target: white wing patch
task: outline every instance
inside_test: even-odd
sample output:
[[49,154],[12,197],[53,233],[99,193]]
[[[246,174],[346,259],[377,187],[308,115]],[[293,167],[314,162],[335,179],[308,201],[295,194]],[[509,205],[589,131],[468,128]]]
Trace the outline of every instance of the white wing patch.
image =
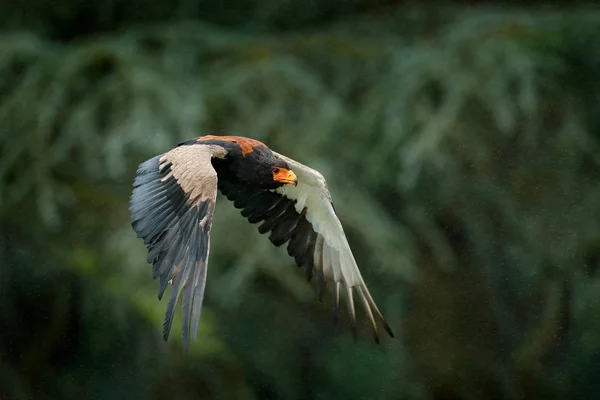
[[306,208],[306,219],[313,227],[318,236],[314,254],[315,268],[321,267],[325,279],[335,282],[335,298],[339,300],[340,283],[345,286],[350,314],[354,321],[355,314],[353,299],[353,287],[357,292],[374,328],[376,340],[378,340],[376,324],[373,315],[373,311],[379,316],[390,336],[394,336],[374,302],[365,284],[351,250],[340,221],[335,213],[325,179],[319,172],[289,158],[274,152],[276,156],[286,161],[298,178],[298,186],[284,185],[274,191],[292,200],[296,200],[295,206],[296,212],[301,213]]
[[[296,200],[295,209],[300,214],[305,207],[307,209],[306,218],[312,225],[314,230],[324,238],[323,259],[324,269],[332,268],[333,277],[336,282],[341,280],[350,287],[354,287],[363,283],[340,221],[337,217],[331,204],[327,197],[323,195],[324,186],[312,186],[301,181],[300,176],[298,186],[286,185],[275,190],[290,199]],[[298,176],[295,168],[294,172]]]

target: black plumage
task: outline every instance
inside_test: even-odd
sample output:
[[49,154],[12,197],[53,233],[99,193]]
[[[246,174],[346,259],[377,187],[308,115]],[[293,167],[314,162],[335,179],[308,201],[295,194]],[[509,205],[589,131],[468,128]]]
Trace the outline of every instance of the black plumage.
[[[293,257],[297,265],[305,268],[307,280],[311,281],[313,274],[314,261],[313,256],[317,235],[312,226],[306,219],[306,208],[299,214],[295,209],[296,200],[291,200],[280,194],[272,191],[242,186],[227,170],[222,162],[214,164],[219,176],[219,190],[233,203],[236,208],[241,209],[241,215],[247,218],[249,222],[254,224],[262,222],[258,227],[259,233],[264,234],[270,232],[269,239],[276,246],[280,246],[289,241],[287,248],[288,254]],[[324,292],[324,281],[322,278],[320,292]]]

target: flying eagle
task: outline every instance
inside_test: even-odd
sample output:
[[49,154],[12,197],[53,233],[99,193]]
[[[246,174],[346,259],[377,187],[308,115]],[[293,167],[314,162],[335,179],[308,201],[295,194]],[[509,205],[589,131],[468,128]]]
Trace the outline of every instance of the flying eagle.
[[340,291],[345,292],[354,335],[356,319],[354,304],[354,294],[358,296],[372,325],[375,340],[379,342],[375,316],[380,319],[389,335],[395,337],[370,294],[361,275],[333,206],[325,179],[319,172],[269,149],[265,144],[253,139],[241,137],[208,135],[185,141],[166,153],[154,157],[139,165],[130,202],[131,223],[138,237],[143,239],[148,251],[147,262],[153,264],[153,277],[161,279],[157,298],[161,299],[168,284],[173,286],[163,325],[163,339],[168,339],[177,303],[182,291],[182,326],[184,345],[187,350],[191,332],[195,340],[199,322],[206,281],[212,220],[218,188],[251,223],[263,222],[257,227],[261,234],[270,232],[269,239],[277,247],[288,242],[287,250],[299,267],[304,267],[309,281],[316,273],[320,300],[327,282],[332,282],[336,314],[339,307]]

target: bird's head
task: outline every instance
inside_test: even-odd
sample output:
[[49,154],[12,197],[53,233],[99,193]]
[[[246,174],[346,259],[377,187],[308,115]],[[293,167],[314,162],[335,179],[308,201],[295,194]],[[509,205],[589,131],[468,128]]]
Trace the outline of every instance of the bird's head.
[[255,168],[249,169],[250,175],[247,180],[250,183],[265,189],[275,189],[288,184],[297,185],[298,181],[296,176],[285,161],[277,159],[272,159],[265,162],[267,160],[261,160],[262,162],[255,164]]
[[230,163],[230,167],[240,181],[244,182],[248,185],[254,186],[269,190],[278,188],[286,184],[297,185],[298,179],[287,163],[287,162],[277,157],[267,148],[260,146],[253,148],[253,151],[246,154],[238,153],[234,151],[230,152],[228,158]]
[[255,184],[266,189],[275,189],[287,184],[296,185],[298,181],[296,176],[285,161],[273,156],[268,157],[261,157],[261,158],[254,169],[252,179]]
[[292,184],[296,186],[298,182],[297,178],[293,171],[286,165],[284,166],[274,166],[271,168],[272,178],[276,185],[281,186],[285,184]]

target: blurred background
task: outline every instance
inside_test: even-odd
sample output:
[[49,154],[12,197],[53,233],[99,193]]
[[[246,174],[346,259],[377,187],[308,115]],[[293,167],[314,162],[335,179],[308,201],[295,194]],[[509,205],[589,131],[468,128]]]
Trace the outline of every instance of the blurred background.
[[[0,395],[0,399],[434,399],[600,399],[600,12],[585,1],[505,2],[457,1],[348,0],[112,1],[34,0],[0,2]],[[321,305],[314,289],[282,248],[275,248],[222,197],[215,214],[207,290],[198,338],[187,355],[183,353],[178,312],[169,343],[160,338],[166,301],[157,301],[158,282],[152,279],[145,248],[129,226],[128,200],[137,164],[184,140],[209,133],[250,136],[324,173],[366,283],[398,336],[375,346],[360,309],[358,342],[353,342],[347,319],[333,327],[330,297]]]

